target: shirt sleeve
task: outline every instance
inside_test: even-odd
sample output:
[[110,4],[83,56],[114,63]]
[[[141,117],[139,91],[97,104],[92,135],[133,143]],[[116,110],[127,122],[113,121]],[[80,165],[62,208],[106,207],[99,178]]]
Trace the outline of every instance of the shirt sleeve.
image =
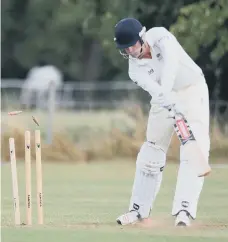
[[179,61],[178,51],[176,50],[176,46],[175,37],[173,36],[166,30],[160,38],[155,41],[155,46],[157,46],[161,51],[163,57],[164,63],[163,69],[161,74],[161,78],[160,82],[163,90],[163,94],[165,95],[171,92],[171,91],[173,87],[177,72],[178,71]]
[[140,72],[129,72],[129,76],[133,82],[134,82],[143,89],[149,93],[152,97],[157,96],[162,93],[162,89],[160,85],[152,80],[151,80],[150,76],[146,73]]

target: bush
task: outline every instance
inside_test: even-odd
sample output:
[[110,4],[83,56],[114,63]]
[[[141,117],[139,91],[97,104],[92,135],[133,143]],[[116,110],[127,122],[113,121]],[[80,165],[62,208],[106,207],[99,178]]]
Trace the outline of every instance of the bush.
[[[117,120],[118,119],[112,121],[108,129],[102,129],[102,123],[100,123],[100,128],[87,127],[82,131],[81,127],[76,127],[69,129],[68,126],[59,131],[55,131],[53,142],[50,146],[42,142],[42,159],[46,161],[67,161],[78,162],[98,160],[110,160],[118,158],[117,157],[135,159],[140,148],[145,139],[145,135],[147,120],[147,115],[144,114],[141,108],[137,106],[124,111],[132,121],[132,125],[125,123],[125,119]],[[5,131],[2,136],[2,160],[9,161],[9,147],[8,143],[11,135],[15,138],[16,150],[16,156],[18,160],[24,160],[24,133],[25,129],[21,126],[20,128],[13,125],[10,126],[5,124],[3,128]],[[217,128],[211,135],[211,157],[224,158],[228,156],[228,138],[226,138],[220,133]],[[179,142],[176,136],[174,134],[168,153],[168,161],[179,161]],[[35,159],[34,146],[34,135],[31,131],[32,151],[32,158]],[[42,137],[44,137],[44,132],[42,132]],[[96,118],[94,115],[94,121]]]

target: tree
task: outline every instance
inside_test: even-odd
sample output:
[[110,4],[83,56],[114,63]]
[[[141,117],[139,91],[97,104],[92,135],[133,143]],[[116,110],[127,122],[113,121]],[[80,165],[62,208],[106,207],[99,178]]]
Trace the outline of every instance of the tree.
[[20,67],[28,70],[40,60],[53,64],[60,68],[63,72],[73,79],[84,80],[96,80],[105,77],[107,73],[113,69],[113,64],[119,64],[116,58],[117,54],[114,50],[113,32],[115,23],[127,14],[134,15],[134,11],[137,7],[137,0],[132,0],[124,1],[118,0],[114,1],[96,0],[92,1],[76,0],[10,0],[3,0],[2,5],[2,16],[4,20],[2,28],[2,62],[3,76],[5,72],[12,74],[15,67],[12,63],[16,64]]
[[226,65],[225,57],[228,51],[228,29],[228,6],[226,0],[208,0],[206,1],[202,1],[198,3],[191,4],[182,8],[180,14],[176,23],[172,25],[171,30],[176,36],[193,58],[197,60],[203,60],[204,64],[205,71],[209,73],[213,72],[214,78],[210,80],[215,83],[208,83],[214,87],[212,95],[214,99],[220,98],[220,93],[222,82],[223,81],[221,77]]
[[227,45],[227,29],[228,25],[227,14],[227,0],[173,0],[155,1],[145,0],[140,1],[134,0],[117,0],[113,1],[103,0],[93,0],[87,1],[78,0],[2,0],[2,77],[19,77],[23,78],[27,71],[41,60],[57,66],[66,74],[67,79],[86,81],[120,79],[128,79],[127,66],[127,61],[120,56],[113,40],[114,26],[123,17],[137,17],[148,29],[155,26],[164,26],[171,29],[190,54],[202,67],[209,77],[210,87],[214,88],[215,80],[225,80],[226,75]]

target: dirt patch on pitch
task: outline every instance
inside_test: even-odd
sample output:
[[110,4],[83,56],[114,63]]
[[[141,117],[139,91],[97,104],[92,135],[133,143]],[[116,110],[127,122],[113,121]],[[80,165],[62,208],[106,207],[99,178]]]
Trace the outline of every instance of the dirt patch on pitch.
[[195,230],[212,230],[216,229],[221,230],[227,230],[228,228],[228,224],[224,223],[209,223],[197,222],[193,221],[190,227],[175,227],[174,225],[174,221],[163,219],[153,219],[155,220],[148,218],[150,219],[145,219],[142,221],[131,226],[134,226],[140,228],[164,228],[168,229],[168,228],[173,229],[177,229]]
[[134,226],[144,228],[155,228],[162,227],[171,226],[169,221],[161,220],[153,220],[149,218],[148,219],[144,219],[144,220],[133,225]]

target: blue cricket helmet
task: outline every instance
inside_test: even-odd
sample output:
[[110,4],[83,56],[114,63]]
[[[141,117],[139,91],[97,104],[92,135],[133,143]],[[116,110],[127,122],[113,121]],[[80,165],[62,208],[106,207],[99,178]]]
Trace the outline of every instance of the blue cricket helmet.
[[146,29],[142,25],[139,21],[133,18],[124,18],[117,23],[115,27],[115,37],[114,39],[116,43],[118,49],[125,49],[130,47],[131,46],[135,45],[137,41],[141,41],[139,42],[143,43],[142,38],[141,38]]

